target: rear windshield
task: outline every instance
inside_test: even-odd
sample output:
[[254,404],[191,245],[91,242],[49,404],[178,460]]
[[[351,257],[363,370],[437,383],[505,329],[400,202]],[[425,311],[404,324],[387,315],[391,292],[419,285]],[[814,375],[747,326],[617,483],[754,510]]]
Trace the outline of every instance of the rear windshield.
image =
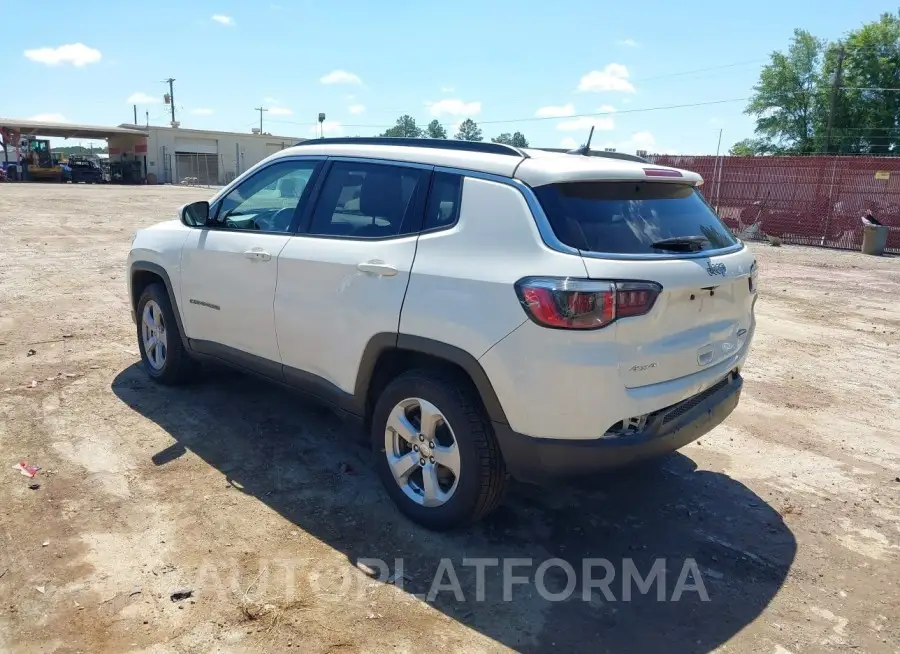
[[730,246],[738,242],[692,185],[655,182],[573,182],[542,186],[534,189],[556,235],[564,244],[586,251],[623,254],[672,253],[666,249],[653,247],[654,243],[678,237],[705,237],[698,245],[698,249],[713,250]]

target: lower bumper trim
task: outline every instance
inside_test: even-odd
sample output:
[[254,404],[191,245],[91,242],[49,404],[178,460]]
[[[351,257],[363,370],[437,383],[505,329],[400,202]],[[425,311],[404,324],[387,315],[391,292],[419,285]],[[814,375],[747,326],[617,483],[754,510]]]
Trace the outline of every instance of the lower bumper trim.
[[738,404],[743,385],[742,377],[733,371],[729,376],[702,393],[674,406],[655,412],[644,430],[633,435],[612,439],[575,440],[531,437],[515,432],[508,425],[495,422],[493,426],[508,470],[512,476],[522,481],[538,483],[555,478],[587,475],[600,470],[625,466],[646,459],[670,453],[703,436],[726,419]]

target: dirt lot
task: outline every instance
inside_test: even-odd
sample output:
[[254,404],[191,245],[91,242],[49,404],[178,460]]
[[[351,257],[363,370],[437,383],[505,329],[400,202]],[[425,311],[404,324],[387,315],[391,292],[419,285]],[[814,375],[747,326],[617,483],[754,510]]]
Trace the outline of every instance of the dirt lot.
[[[380,489],[368,454],[347,424],[281,390],[229,372],[209,371],[202,383],[176,391],[155,386],[141,372],[126,297],[123,262],[134,230],[172,215],[179,204],[210,195],[204,189],[0,185],[0,652],[378,652],[417,651],[710,652],[900,651],[900,300],[900,260],[807,248],[755,246],[761,268],[758,333],[747,365],[745,393],[736,414],[707,437],[659,463],[570,486],[539,490],[517,484],[495,516],[467,532],[437,535],[416,528],[399,516]],[[537,565],[557,556],[581,571],[583,558],[607,558],[617,570],[611,597],[578,589],[567,601],[549,602],[530,584],[514,586],[512,602],[503,601],[502,567],[486,567],[483,601],[478,601],[475,569],[462,562],[475,557],[532,559],[532,566],[514,569],[534,582]],[[627,559],[645,576],[657,558],[666,558],[666,602],[655,591],[625,599],[620,582]],[[709,602],[695,589],[670,602],[685,560],[696,560]],[[453,565],[464,596],[445,591],[424,601],[443,557]],[[22,459],[42,467],[33,481],[10,468]],[[566,577],[557,566],[543,580],[551,590],[565,587]],[[169,596],[182,589],[193,589],[192,597],[174,602]],[[387,574],[375,563],[356,565],[361,557],[386,561]],[[396,559],[402,559],[403,577],[396,579]]]

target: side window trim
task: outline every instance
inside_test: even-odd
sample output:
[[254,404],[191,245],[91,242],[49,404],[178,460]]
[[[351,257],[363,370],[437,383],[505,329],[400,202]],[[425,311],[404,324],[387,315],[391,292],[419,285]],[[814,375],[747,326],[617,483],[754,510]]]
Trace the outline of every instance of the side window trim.
[[[308,206],[310,202],[312,187],[316,185],[321,178],[322,170],[327,160],[325,156],[304,156],[300,157],[281,157],[257,168],[251,168],[218,193],[210,204],[210,218],[214,221],[218,221],[218,215],[224,200],[236,189],[241,185],[267,170],[273,166],[293,162],[301,163],[306,162],[311,162],[315,164],[309,180],[298,202],[297,209]],[[293,234],[298,227],[299,215],[304,212],[295,210],[291,222],[286,231],[277,233]],[[195,227],[203,229],[209,229],[222,230],[222,227],[206,225]]]
[[[428,234],[447,230],[458,224],[461,216],[461,204],[465,185],[466,175],[459,172],[453,172],[436,168],[432,176],[426,201],[425,210],[422,219],[420,234]],[[433,198],[434,188],[438,181],[438,175],[451,175],[457,178],[459,182],[459,189],[455,201],[456,206],[454,210],[455,216],[454,220],[450,223],[429,227],[425,224]]]
[[[368,241],[380,241],[391,240],[418,235],[424,223],[424,216],[426,204],[431,188],[435,166],[413,162],[399,161],[377,158],[334,156],[328,156],[325,164],[319,171],[315,186],[315,194],[308,203],[294,235],[312,238],[325,238],[339,240]],[[371,165],[412,168],[424,171],[426,175],[422,182],[424,193],[416,193],[415,204],[411,218],[409,230],[404,223],[399,233],[382,237],[358,237],[341,235],[311,234],[310,231],[315,211],[322,198],[321,191],[335,163],[359,163]]]
[[[301,236],[306,235],[311,224],[314,210],[320,199],[322,187],[330,172],[333,162],[330,157],[325,157],[317,167],[314,175],[304,192],[304,198],[301,198],[301,202],[305,201],[302,211],[297,212],[292,222],[290,234],[293,236]],[[306,197],[306,191],[310,193]]]

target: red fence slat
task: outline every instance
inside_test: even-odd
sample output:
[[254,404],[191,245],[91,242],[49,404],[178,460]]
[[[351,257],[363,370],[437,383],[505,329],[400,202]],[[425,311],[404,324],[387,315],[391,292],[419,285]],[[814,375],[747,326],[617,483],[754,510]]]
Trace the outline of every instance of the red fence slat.
[[649,158],[656,164],[692,170],[704,176],[704,185],[700,188],[708,202],[714,206],[725,223],[745,240],[764,240],[767,235],[780,237],[783,242],[848,249],[860,249],[862,237],[862,217],[868,209],[883,224],[890,228],[887,251],[900,254],[900,158],[855,156],[787,156],[783,157],[685,156],[654,155]]

